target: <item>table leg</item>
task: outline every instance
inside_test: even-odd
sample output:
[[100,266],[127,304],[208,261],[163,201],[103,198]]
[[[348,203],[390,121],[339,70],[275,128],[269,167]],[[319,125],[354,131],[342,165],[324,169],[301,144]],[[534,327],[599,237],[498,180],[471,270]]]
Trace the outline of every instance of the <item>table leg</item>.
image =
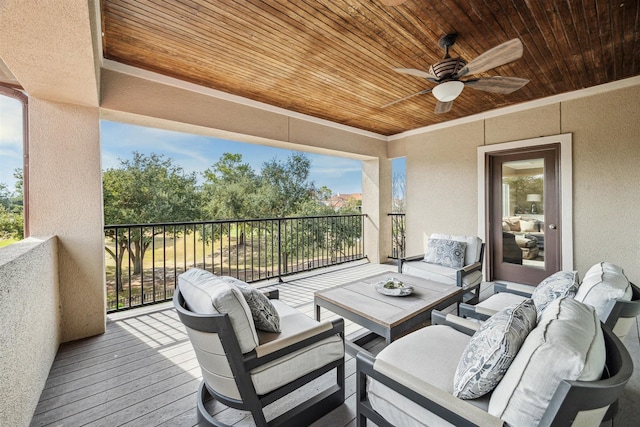
[[321,313],[321,308],[320,306],[316,304],[315,307],[315,312],[316,310],[315,316],[317,321],[320,321],[321,316],[320,311]]

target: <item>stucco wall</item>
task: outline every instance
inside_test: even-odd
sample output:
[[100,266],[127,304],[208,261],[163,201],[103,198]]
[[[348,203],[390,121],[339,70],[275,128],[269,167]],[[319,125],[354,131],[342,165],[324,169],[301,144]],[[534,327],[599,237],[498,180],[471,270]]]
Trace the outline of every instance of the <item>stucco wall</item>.
[[0,342],[0,396],[0,426],[28,426],[60,343],[60,304],[58,293],[57,245],[55,237],[47,238],[30,238],[0,249]]
[[634,220],[640,200],[640,104],[640,85],[534,108],[528,110],[414,135],[390,142],[389,152],[395,155],[405,155],[407,159],[407,255],[424,252],[424,238],[434,231],[461,234],[477,234],[478,215],[476,209],[478,187],[476,158],[478,146],[566,133],[572,133],[573,151],[573,229],[574,267],[582,274],[595,262],[606,260],[621,265],[632,281],[640,282],[640,229]]
[[99,113],[97,107],[83,107],[43,100],[31,96],[29,103],[30,151],[29,155],[30,175],[29,222],[32,235],[58,235],[59,276],[61,307],[61,338],[63,342],[103,333],[106,325],[105,303],[104,246],[102,203],[102,186],[99,131]]

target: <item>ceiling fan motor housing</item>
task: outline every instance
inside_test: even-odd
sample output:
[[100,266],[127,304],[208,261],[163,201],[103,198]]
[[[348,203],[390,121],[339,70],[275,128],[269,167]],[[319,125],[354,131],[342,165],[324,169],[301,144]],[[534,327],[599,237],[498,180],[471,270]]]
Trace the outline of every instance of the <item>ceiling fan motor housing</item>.
[[429,72],[434,75],[440,80],[449,79],[453,77],[457,73],[466,65],[466,61],[461,58],[446,58],[430,66]]

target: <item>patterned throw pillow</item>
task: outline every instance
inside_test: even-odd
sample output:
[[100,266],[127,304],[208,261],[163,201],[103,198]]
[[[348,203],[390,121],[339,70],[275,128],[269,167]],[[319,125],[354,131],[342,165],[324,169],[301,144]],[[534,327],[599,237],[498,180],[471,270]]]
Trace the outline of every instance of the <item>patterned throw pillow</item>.
[[557,298],[566,297],[575,297],[579,286],[578,275],[577,271],[559,271],[544,279],[534,290],[531,297],[535,304],[539,316],[549,304]]
[[233,284],[238,288],[244,297],[250,309],[256,329],[262,330],[268,332],[273,332],[277,333],[281,332],[280,325],[280,318],[277,311],[271,302],[264,294],[248,284],[238,279],[228,276],[219,277],[225,282]]
[[447,267],[458,269],[464,267],[464,263],[466,244],[467,243],[453,240],[437,239],[428,239],[424,261],[428,263],[441,265]]
[[502,379],[529,333],[536,325],[537,314],[535,306],[531,299],[527,299],[515,306],[508,307],[491,316],[476,332],[469,342],[458,365],[454,379],[454,396],[464,399],[473,399],[478,398],[492,391]]

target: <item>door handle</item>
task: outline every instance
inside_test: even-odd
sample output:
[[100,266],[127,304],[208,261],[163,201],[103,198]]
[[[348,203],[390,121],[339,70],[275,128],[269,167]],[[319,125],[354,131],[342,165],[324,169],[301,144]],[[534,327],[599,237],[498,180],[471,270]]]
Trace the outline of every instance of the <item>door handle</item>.
[[550,224],[549,227],[549,229],[554,230],[557,228],[556,224]]

